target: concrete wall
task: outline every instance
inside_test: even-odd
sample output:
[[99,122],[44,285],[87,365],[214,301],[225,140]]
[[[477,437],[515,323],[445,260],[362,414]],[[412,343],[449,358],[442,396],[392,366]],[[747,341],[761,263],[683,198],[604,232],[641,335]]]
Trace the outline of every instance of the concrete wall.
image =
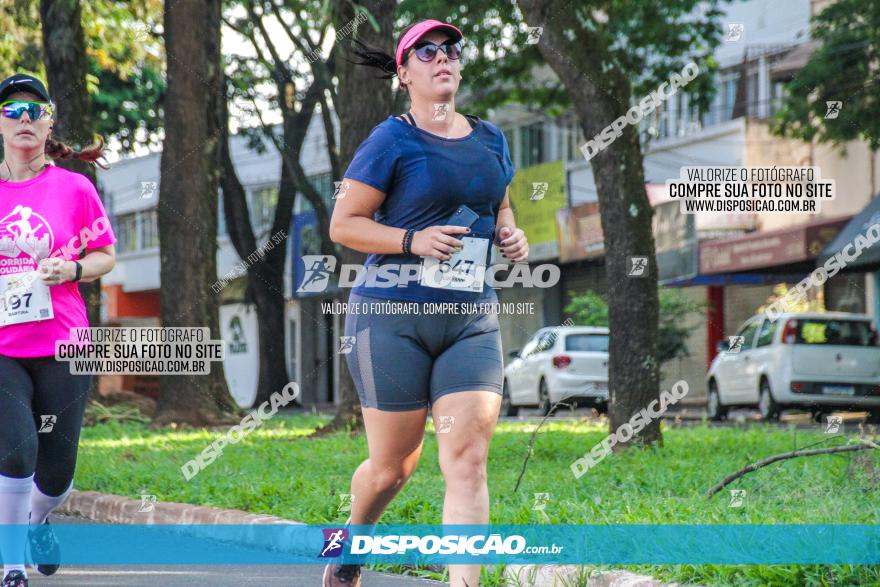
[[[707,340],[706,313],[704,311],[690,314],[686,319],[685,325],[694,328],[687,340],[689,356],[668,362],[661,367],[661,390],[669,390],[676,381],[684,380],[688,383],[690,390],[685,398],[689,400],[705,398],[704,380],[707,366],[706,341]],[[707,287],[695,287],[677,288],[677,291],[692,301],[705,304],[707,295]]]
[[846,151],[824,144],[812,145],[804,141],[781,138],[770,133],[766,121],[749,120],[746,128],[745,165],[752,166],[772,165],[783,166],[819,166],[822,178],[835,180],[836,198],[822,202],[820,212],[816,214],[806,213],[763,214],[759,216],[760,229],[765,231],[809,222],[819,218],[829,218],[855,214],[862,210],[880,189],[880,162],[864,142],[853,141],[846,144]]

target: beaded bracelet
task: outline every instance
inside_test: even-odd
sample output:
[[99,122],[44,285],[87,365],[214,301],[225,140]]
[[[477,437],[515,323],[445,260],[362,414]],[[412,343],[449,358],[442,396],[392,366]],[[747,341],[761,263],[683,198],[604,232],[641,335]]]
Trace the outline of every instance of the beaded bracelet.
[[403,239],[402,245],[403,253],[408,255],[411,254],[411,246],[415,231],[415,229],[408,229],[405,233]]

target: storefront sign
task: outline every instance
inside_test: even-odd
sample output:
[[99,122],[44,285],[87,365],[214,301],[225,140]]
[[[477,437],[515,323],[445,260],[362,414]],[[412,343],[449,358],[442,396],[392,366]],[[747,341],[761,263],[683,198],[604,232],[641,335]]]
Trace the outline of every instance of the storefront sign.
[[755,233],[728,240],[702,242],[700,248],[700,274],[714,274],[745,271],[802,262],[815,258],[818,254],[840,231],[846,223],[847,219],[821,221],[766,233]]

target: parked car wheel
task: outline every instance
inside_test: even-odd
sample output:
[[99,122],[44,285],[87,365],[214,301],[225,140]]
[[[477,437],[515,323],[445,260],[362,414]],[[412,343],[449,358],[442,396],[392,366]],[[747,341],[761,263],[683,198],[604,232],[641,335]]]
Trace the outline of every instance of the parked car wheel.
[[503,384],[502,397],[500,412],[502,416],[511,417],[517,417],[519,410],[519,408],[511,403],[508,384],[507,380],[504,380]]
[[539,397],[538,410],[541,416],[545,416],[550,413],[551,405],[549,395],[549,391],[547,387],[546,381],[542,376],[539,386]]
[[721,421],[727,418],[728,407],[722,405],[717,387],[717,383],[712,379],[709,383],[707,395],[707,414],[709,419],[715,421]]
[[769,383],[767,379],[762,379],[761,384],[758,408],[762,419],[766,421],[775,421],[779,419],[779,415],[780,410],[778,405],[772,396],[772,392]]

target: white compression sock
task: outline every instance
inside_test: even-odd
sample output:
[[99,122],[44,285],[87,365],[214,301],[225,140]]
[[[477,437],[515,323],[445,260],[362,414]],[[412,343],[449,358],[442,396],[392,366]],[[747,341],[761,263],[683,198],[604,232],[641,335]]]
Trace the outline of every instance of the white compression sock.
[[51,512],[53,511],[65,501],[71,492],[73,487],[73,482],[60,496],[55,497],[44,494],[38,487],[36,483],[33,483],[30,504],[30,524],[37,526],[43,524]]
[[7,477],[0,475],[0,525],[15,525],[15,528],[8,526],[0,530],[0,550],[3,554],[4,563],[3,576],[14,570],[19,570],[26,576],[24,561],[26,547],[28,518],[30,507],[30,498],[33,475],[22,479]]

